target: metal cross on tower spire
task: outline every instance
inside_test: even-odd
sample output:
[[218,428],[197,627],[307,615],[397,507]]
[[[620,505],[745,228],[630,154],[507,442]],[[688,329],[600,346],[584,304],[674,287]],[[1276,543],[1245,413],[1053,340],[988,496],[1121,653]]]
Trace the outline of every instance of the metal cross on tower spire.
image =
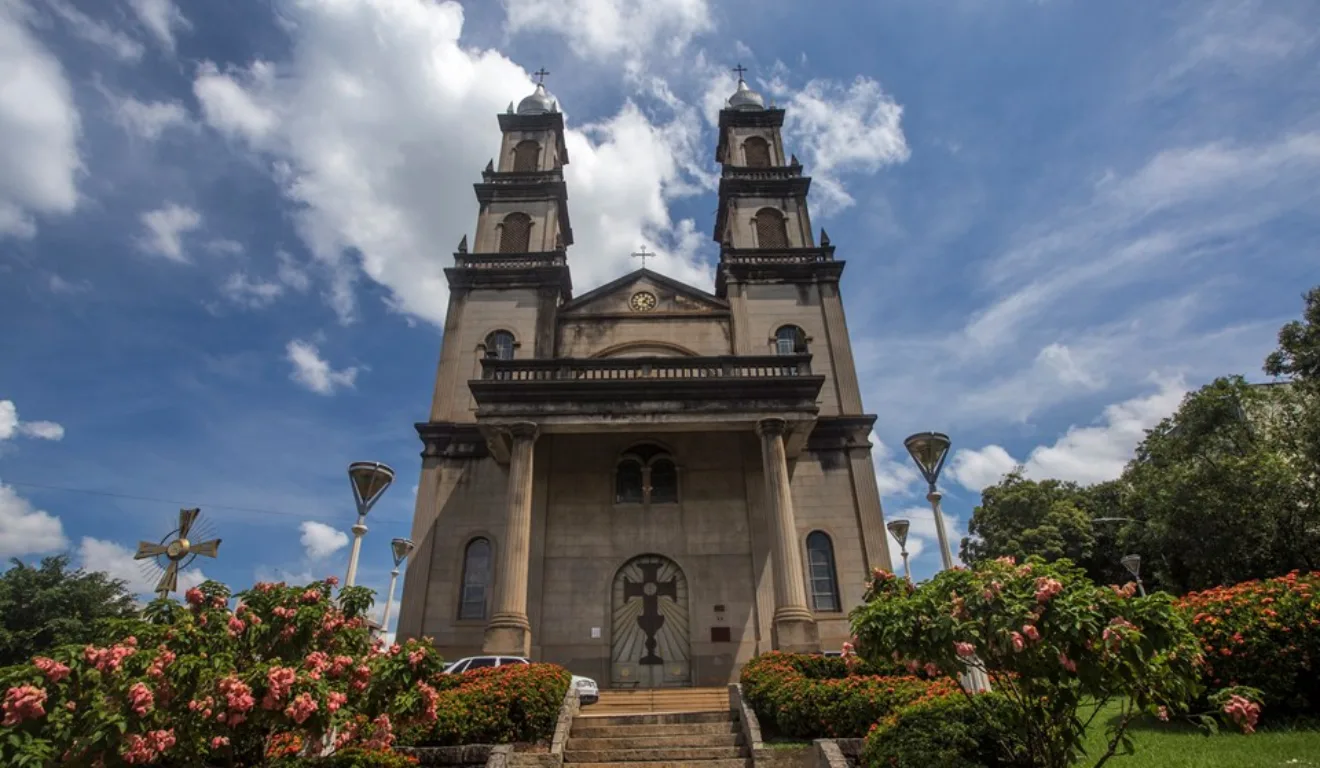
[[640,252],[631,254],[632,257],[641,259],[643,270],[645,267],[647,258],[654,258],[658,255],[654,253],[648,253],[644,245],[640,248]]
[[541,69],[531,74],[537,77],[537,81],[538,85],[543,85],[544,79],[547,76],[551,74],[542,67]]
[[739,64],[731,70],[737,73],[740,81],[744,80],[743,76],[748,69]]

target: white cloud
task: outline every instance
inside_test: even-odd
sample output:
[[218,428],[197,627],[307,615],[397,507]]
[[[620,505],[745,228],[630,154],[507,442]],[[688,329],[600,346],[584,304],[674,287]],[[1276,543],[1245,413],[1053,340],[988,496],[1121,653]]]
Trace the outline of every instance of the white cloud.
[[241,306],[256,309],[269,306],[284,293],[284,285],[259,279],[254,280],[250,278],[243,272],[236,272],[229,277],[221,287],[221,293],[232,302]]
[[706,0],[503,0],[506,12],[506,30],[511,33],[526,32],[555,32],[565,37],[571,50],[580,56],[616,62],[622,59],[631,71],[639,71],[644,58],[657,54],[671,57],[680,54],[694,37],[711,29],[713,24]]
[[[221,72],[213,66],[203,66],[193,86],[207,123],[270,159],[286,197],[299,208],[299,232],[316,261],[328,267],[330,303],[345,322],[355,314],[354,284],[361,274],[388,288],[393,308],[440,326],[449,292],[435,248],[451,246],[475,225],[477,207],[469,186],[452,180],[478,180],[483,160],[499,151],[496,115],[534,89],[525,71],[498,52],[460,45],[463,9],[455,2],[418,3],[413,0],[345,0],[331,4],[303,0],[285,6],[294,40],[289,60],[276,63],[256,62],[244,69]],[[613,117],[566,131],[571,162],[565,169],[576,241],[569,251],[576,290],[583,291],[638,266],[629,256],[642,243],[662,255],[652,266],[681,280],[710,284],[712,272],[696,260],[696,247],[704,241],[690,221],[672,221],[666,202],[695,188],[687,177],[698,164],[693,139],[701,133],[696,111],[663,107],[673,114],[669,123],[655,123],[630,103]]]
[[47,421],[20,421],[16,405],[12,400],[0,400],[0,441],[8,440],[16,436],[22,436],[55,441],[61,440],[64,435],[64,428],[58,423]]
[[142,102],[130,96],[120,97],[111,96],[115,119],[127,132],[148,140],[156,140],[170,127],[185,127],[189,125],[188,112],[182,103],[174,101]]
[[174,52],[176,45],[175,30],[191,30],[191,24],[173,4],[170,0],[130,0],[129,4],[140,22],[158,41],[167,51]]
[[49,288],[52,293],[74,295],[86,292],[91,290],[92,286],[90,282],[83,280],[76,282],[70,282],[61,277],[57,274],[51,274],[49,281]]
[[[852,205],[854,201],[845,188],[839,176],[850,173],[873,173],[886,166],[906,161],[911,155],[901,125],[903,109],[874,79],[858,76],[848,87],[829,80],[813,80],[788,97],[784,126],[785,144],[802,159],[813,179],[815,190],[815,212],[824,216]],[[770,92],[783,95],[789,91],[780,81],[771,83]]]
[[870,436],[873,462],[875,468],[880,496],[907,496],[913,494],[913,486],[922,481],[921,474],[906,455],[895,458],[893,451],[880,440],[873,431]]
[[4,72],[4,87],[0,89],[0,236],[32,237],[37,229],[31,214],[58,214],[72,212],[77,202],[76,177],[81,168],[77,144],[80,124],[71,89],[58,60],[25,29],[27,9],[22,4],[0,1],[0,72]]
[[0,483],[0,559],[53,551],[64,548],[67,544],[60,519],[44,511],[36,509],[10,486]]
[[[920,555],[924,553],[929,557],[933,557],[937,567],[942,564],[933,512],[929,506],[913,506],[901,509],[896,512],[885,512],[886,523],[900,519],[908,519],[910,526],[906,546],[908,550],[910,562],[915,565]],[[944,513],[945,530],[955,562],[960,562],[959,552],[961,539],[964,535],[964,528],[960,517]],[[900,551],[892,536],[886,531],[892,562],[896,571],[901,573],[902,564]]]
[[[77,554],[78,565],[85,570],[104,572],[112,578],[124,581],[131,593],[138,595],[153,594],[163,572],[154,559],[134,560],[135,552],[115,542],[86,536],[81,539]],[[181,593],[208,580],[201,568],[194,565],[179,571],[176,590]]]
[[277,277],[283,284],[296,291],[301,292],[307,291],[310,286],[310,278],[304,268],[288,253],[284,251],[277,251],[278,268]]
[[237,256],[243,254],[245,250],[244,246],[235,240],[222,238],[218,238],[207,241],[203,246],[208,253],[220,256]]
[[294,369],[290,377],[315,393],[329,396],[339,387],[353,388],[360,369],[356,366],[335,371],[326,360],[322,359],[316,346],[301,340],[289,341],[286,350],[287,357]]
[[346,533],[323,523],[312,521],[306,521],[300,524],[301,535],[300,540],[306,551],[308,558],[315,560],[322,559],[347,546],[349,539]]
[[102,48],[119,59],[125,61],[134,61],[140,58],[145,50],[141,44],[119,31],[102,22],[92,18],[63,0],[46,0],[46,4],[67,24],[73,35]]
[[[1050,478],[1073,481],[1087,485],[1114,479],[1119,476],[1148,429],[1175,412],[1187,390],[1181,378],[1158,381],[1158,391],[1106,407],[1097,424],[1086,426],[1073,426],[1052,445],[1035,447],[1023,464],[1026,476],[1038,480]],[[984,487],[996,483],[1018,463],[1002,446],[990,445],[981,449],[956,451],[949,465],[948,476],[964,487],[979,493]]]
[[184,250],[182,239],[184,235],[201,227],[202,217],[197,211],[171,202],[159,209],[146,212],[141,216],[141,221],[147,232],[138,242],[139,247],[147,253],[159,255],[176,262],[185,262],[190,261]]

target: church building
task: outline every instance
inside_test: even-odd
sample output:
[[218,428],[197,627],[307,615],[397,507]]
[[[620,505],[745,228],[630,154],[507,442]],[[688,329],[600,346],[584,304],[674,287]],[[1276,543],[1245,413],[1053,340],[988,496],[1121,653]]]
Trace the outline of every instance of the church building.
[[720,115],[716,159],[722,166],[713,236],[721,250],[714,286],[695,288],[644,267],[575,297],[571,276],[573,238],[563,166],[569,163],[562,113],[542,86],[498,119],[504,139],[475,189],[480,208],[472,245],[465,236],[446,274],[451,291],[429,417],[415,426],[424,446],[412,537],[418,545],[407,567],[397,637],[430,637],[446,659],[475,654],[516,655],[558,664],[608,687],[715,686],[736,680],[742,663],[765,650],[838,650],[850,635],[848,612],[860,603],[869,569],[891,567],[868,435],[876,418],[864,411],[839,288],[844,266],[824,232],[813,236],[807,201],[811,180],[782,143],[783,110],[769,105],[741,79]]

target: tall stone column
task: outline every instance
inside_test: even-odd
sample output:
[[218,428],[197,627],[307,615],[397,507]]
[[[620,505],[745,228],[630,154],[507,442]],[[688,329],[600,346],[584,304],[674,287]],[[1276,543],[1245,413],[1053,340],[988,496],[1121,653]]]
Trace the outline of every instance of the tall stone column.
[[523,422],[512,425],[509,432],[512,441],[506,499],[505,532],[503,545],[497,553],[497,565],[492,616],[486,626],[482,650],[484,654],[528,656],[530,651],[530,625],[527,614],[528,576],[530,544],[533,476],[533,451],[538,429],[535,423]]
[[804,574],[798,543],[784,441],[787,423],[779,417],[759,420],[756,428],[762,444],[763,471],[766,482],[766,497],[773,542],[773,568],[775,580],[775,647],[780,650],[795,652],[819,650],[820,646],[816,623],[807,603]]

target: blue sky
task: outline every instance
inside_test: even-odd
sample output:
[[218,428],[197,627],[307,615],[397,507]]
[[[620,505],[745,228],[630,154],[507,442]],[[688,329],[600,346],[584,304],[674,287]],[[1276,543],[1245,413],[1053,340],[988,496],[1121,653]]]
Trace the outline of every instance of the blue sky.
[[1279,325],[1300,313],[1302,291],[1319,280],[1320,7],[1306,0],[1087,3],[1076,0],[905,0],[820,4],[699,0],[508,0],[465,4],[416,0],[105,0],[0,0],[0,71],[20,73],[0,83],[0,329],[0,554],[30,559],[65,548],[80,562],[144,582],[126,551],[166,531],[182,504],[199,506],[226,543],[202,573],[231,583],[343,573],[352,508],[344,467],[358,458],[390,462],[400,477],[371,516],[360,581],[383,590],[389,575],[388,539],[408,533],[420,447],[412,427],[427,409],[447,296],[441,269],[476,219],[471,185],[499,143],[495,113],[532,91],[530,72],[544,66],[570,126],[568,180],[576,243],[569,252],[578,293],[635,268],[628,256],[641,242],[661,254],[652,267],[709,289],[713,277],[714,115],[735,84],[727,68],[744,63],[753,86],[788,110],[787,142],[813,176],[813,214],[848,263],[843,289],[868,410],[878,414],[876,461],[887,515],[913,518],[918,575],[937,566],[932,522],[900,440],[913,430],[946,430],[957,448],[944,481],[947,512],[962,529],[981,488],[1020,461],[1031,475],[1091,482],[1115,476],[1145,429],[1173,410],[1183,392],[1223,373],[1258,373]]

